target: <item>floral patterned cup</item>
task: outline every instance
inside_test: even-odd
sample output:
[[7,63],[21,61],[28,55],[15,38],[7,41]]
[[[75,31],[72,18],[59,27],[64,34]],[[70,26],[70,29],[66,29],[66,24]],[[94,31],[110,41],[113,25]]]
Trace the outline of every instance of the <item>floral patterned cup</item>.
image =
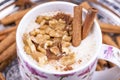
[[[73,15],[73,8],[76,4],[71,3],[67,2],[57,1],[54,2],[50,2],[42,4],[34,8],[25,15],[20,23],[18,27],[16,36],[17,46],[17,50],[19,65],[20,72],[23,79],[24,80],[92,80],[93,73],[95,72],[96,67],[98,58],[100,58],[105,59],[114,63],[118,66],[120,67],[120,53],[119,49],[116,48],[108,45],[102,44],[102,40],[101,31],[98,24],[96,20],[94,22],[93,32],[97,41],[97,51],[92,59],[86,64],[78,69],[73,70],[64,72],[54,72],[48,71],[44,69],[44,70],[37,66],[35,61],[32,60],[24,51],[23,47],[23,43],[22,39],[23,33],[24,33],[31,30],[35,28],[30,26],[35,24],[28,25],[29,22],[30,24],[32,20],[34,22],[36,17],[42,13],[50,12],[54,12],[59,11]],[[83,13],[84,15],[88,12],[87,11],[83,9]],[[33,62],[35,63],[32,63]]]

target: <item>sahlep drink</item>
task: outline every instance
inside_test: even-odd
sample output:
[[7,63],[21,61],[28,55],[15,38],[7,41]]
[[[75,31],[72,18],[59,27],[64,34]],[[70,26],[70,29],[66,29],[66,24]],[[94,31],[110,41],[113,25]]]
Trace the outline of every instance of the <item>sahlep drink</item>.
[[28,24],[32,27],[36,27],[36,26],[38,27],[28,32],[24,33],[23,37],[24,47],[25,52],[32,57],[32,59],[36,62],[39,67],[53,72],[54,71],[60,72],[74,70],[79,68],[85,65],[92,59],[96,52],[97,48],[95,35],[94,30],[91,30],[91,31],[87,37],[83,40],[81,41],[80,45],[76,47],[72,46],[72,23],[73,19],[71,16],[71,15],[59,12],[55,13],[54,14],[54,15],[42,14],[40,16],[36,17],[36,20],[32,23]]

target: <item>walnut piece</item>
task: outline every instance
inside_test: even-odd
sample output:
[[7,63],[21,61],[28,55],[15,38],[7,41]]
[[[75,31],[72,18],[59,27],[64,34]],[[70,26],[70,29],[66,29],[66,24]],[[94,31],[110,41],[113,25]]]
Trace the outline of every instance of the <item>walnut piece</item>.
[[50,50],[53,54],[58,55],[60,55],[60,51],[58,47],[56,46],[54,46],[50,48]]
[[76,54],[72,53],[71,54],[64,56],[60,59],[61,64],[66,65],[70,65],[74,63],[75,63],[75,55]]

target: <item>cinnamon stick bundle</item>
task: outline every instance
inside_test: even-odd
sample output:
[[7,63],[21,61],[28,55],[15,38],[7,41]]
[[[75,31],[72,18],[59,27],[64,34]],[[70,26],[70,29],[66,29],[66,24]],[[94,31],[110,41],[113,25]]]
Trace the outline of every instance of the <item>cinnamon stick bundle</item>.
[[2,73],[0,71],[0,80],[6,80]]
[[6,67],[7,65],[8,67],[9,61],[6,60],[1,63],[0,64],[0,72],[4,71]]
[[19,24],[22,18],[19,19],[15,21],[16,26]]
[[120,31],[120,26],[110,24],[101,22],[99,22],[101,30],[103,31],[101,32],[114,33],[118,33],[119,35]]
[[5,25],[15,22],[15,21],[20,19],[31,9],[24,9],[26,10],[22,10],[14,13],[6,17],[1,20],[0,19],[1,24]]
[[107,65],[107,61],[100,59],[99,58],[98,63],[103,70]]
[[0,35],[4,35],[16,30],[17,29],[17,25],[15,26],[13,26],[11,27],[0,31]]
[[0,37],[0,41],[1,41],[7,37],[7,35],[1,35]]
[[83,2],[79,5],[88,10],[90,7],[91,9],[91,7],[88,2],[84,1],[86,2]]
[[[2,71],[13,61],[16,57],[16,52],[14,55],[10,56],[9,57],[9,58],[5,60],[1,63],[0,64],[0,71]],[[9,52],[8,53],[9,55]]]
[[91,8],[89,9],[84,22],[83,25],[82,35],[82,39],[86,38],[90,31],[94,22],[94,20],[98,11],[98,10],[94,8]]
[[116,41],[120,49],[120,36],[117,36],[116,39]]
[[110,45],[111,45],[118,48],[118,46],[108,34],[104,34],[102,35],[103,39],[103,43]]
[[114,63],[108,62],[109,67],[111,68],[116,66]]
[[16,55],[16,43],[14,42],[13,44],[4,51],[3,52],[0,56],[0,63],[9,58],[9,57],[14,55],[15,53]]
[[81,36],[82,24],[82,7],[80,6],[75,6],[74,9],[74,13],[73,24],[73,28],[72,41],[73,46],[78,46],[80,44],[81,40]]
[[97,63],[96,71],[101,71],[102,69],[100,65],[98,64]]
[[15,42],[15,40],[16,32],[14,31],[10,33],[4,40],[0,42],[0,54],[8,47],[13,43]]

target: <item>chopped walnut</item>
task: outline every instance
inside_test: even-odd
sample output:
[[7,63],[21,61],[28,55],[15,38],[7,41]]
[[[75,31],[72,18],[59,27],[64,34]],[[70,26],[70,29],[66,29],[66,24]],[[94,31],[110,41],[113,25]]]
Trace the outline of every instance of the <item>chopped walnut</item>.
[[40,24],[46,21],[47,20],[49,20],[53,17],[49,16],[39,16],[37,17],[35,22]]
[[45,50],[46,49],[54,44],[53,43],[52,41],[46,41],[44,45]]
[[49,61],[50,60],[58,60],[60,58],[54,54],[49,50],[51,49],[46,49],[46,55]]
[[39,33],[44,35],[45,34],[45,30],[39,30],[40,32]]
[[55,37],[51,40],[53,40],[54,45],[56,45],[61,42],[62,38],[61,40],[61,37]]
[[53,54],[58,55],[60,55],[60,51],[58,47],[56,46],[54,46],[50,48],[50,50]]
[[31,39],[29,35],[25,34],[24,33],[23,39],[24,43],[28,46],[29,46],[29,47],[31,51],[31,52],[35,52],[36,50],[36,48]]
[[30,50],[29,46],[26,45],[25,44],[24,49],[28,54],[31,54],[31,50]]
[[53,18],[58,20],[61,19],[67,23],[65,24],[71,24],[73,19],[72,18],[70,15],[62,13],[58,13],[58,14],[53,17]]
[[44,19],[47,20],[51,20],[52,18],[52,16],[44,16]]
[[32,36],[35,36],[40,33],[40,30],[38,29],[34,29],[34,30],[30,32],[31,37]]
[[39,35],[35,36],[35,38],[38,44],[39,43],[44,42],[46,40],[44,39],[42,34],[37,34]]
[[72,70],[74,69],[70,66],[68,65],[63,69],[66,71]]
[[62,41],[61,44],[62,42],[62,47],[68,47],[72,44],[70,42]]
[[46,28],[47,30],[48,26],[49,25],[44,25],[40,26],[40,29],[45,31]]
[[42,20],[40,24],[41,26],[45,25],[46,21],[47,20]]
[[41,53],[46,54],[46,50],[39,45],[37,48],[37,51],[38,49]]
[[[67,71],[68,70],[72,70],[72,69],[71,65],[74,64],[75,60],[75,55],[69,48],[70,45],[71,47],[71,41],[72,35],[71,37],[72,31],[72,17],[69,17],[71,16],[66,14],[60,13],[59,13],[54,16],[38,16],[35,21],[37,23],[41,26],[40,27],[33,30],[28,33],[26,33],[23,35],[23,39],[24,45],[25,43],[24,50],[25,50],[27,54],[31,55],[33,58],[34,59],[38,62],[40,66],[44,66],[45,64],[49,64],[49,61],[54,60],[58,62],[62,65],[66,66],[63,70]],[[59,66],[57,66],[57,69],[59,69]]]
[[60,59],[61,64],[66,65],[70,65],[74,63],[75,63],[75,55],[76,54],[72,53],[68,55],[66,55],[61,58]]
[[[35,36],[35,38],[31,39],[35,41],[35,42],[39,44],[40,43],[45,43],[45,41],[50,39],[50,36],[49,35],[37,34],[39,35]],[[36,40],[34,40],[34,39],[35,39]]]
[[55,19],[53,19],[49,21],[49,25],[53,30],[55,28],[58,23],[59,22]]
[[60,31],[64,30],[64,29],[66,25],[65,26],[65,21],[64,21],[60,19],[59,20],[56,24],[54,28],[56,30],[62,30]]
[[62,52],[66,53],[64,54],[69,54],[70,53],[70,49],[66,47],[63,47],[62,45]]
[[47,63],[48,59],[47,61],[47,56],[41,56],[39,57],[38,58],[38,62],[40,66],[43,66]]
[[50,36],[46,34],[47,35],[43,35],[43,37],[44,39],[49,40],[50,38]]
[[39,62],[39,58],[42,58],[40,59],[45,58],[46,58],[46,55],[40,52],[36,51],[34,52],[32,52],[31,55],[37,62]]
[[37,17],[35,22],[40,24],[44,19],[44,17],[43,16],[39,16]]
[[49,27],[45,29],[45,33],[47,34],[51,34],[49,33],[53,31],[54,30]]
[[62,38],[62,40],[70,42],[71,40],[71,36],[64,35]]

